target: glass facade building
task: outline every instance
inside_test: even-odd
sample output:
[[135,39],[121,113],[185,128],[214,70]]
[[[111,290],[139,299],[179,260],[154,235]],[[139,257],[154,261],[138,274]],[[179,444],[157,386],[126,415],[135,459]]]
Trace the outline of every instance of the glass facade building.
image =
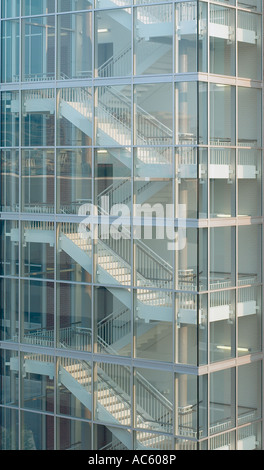
[[263,395],[263,152],[263,1],[257,0],[1,0],[1,44],[0,229],[0,449],[191,450],[244,450],[263,449],[262,399]]

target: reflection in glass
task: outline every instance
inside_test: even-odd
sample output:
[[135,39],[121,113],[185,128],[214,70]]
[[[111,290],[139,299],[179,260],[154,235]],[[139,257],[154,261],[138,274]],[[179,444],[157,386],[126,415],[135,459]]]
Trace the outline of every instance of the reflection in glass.
[[92,331],[91,327],[92,323],[91,298],[91,288],[89,285],[58,283],[57,286],[57,299],[56,303],[58,324],[57,329],[57,339],[58,347],[91,352],[92,336]]
[[20,0],[1,0],[1,14],[2,18],[6,18],[19,16]]
[[2,451],[7,450],[5,451],[12,450],[19,450],[19,429],[18,410],[11,409],[7,408],[0,408],[0,428],[1,432],[0,449]]
[[[21,450],[54,450],[54,420],[53,416],[37,413],[22,411],[21,414],[22,429],[21,430]],[[50,431],[47,434],[47,429]]]
[[6,276],[18,276],[19,274],[19,222],[6,220],[0,223],[0,230],[1,234],[0,241],[0,271],[1,275]]
[[22,48],[23,52],[22,59],[22,81],[31,81],[54,80],[55,76],[55,20],[54,16],[46,16],[37,18],[22,20]]
[[1,26],[2,30],[1,31],[1,82],[15,82],[19,80],[19,58],[20,30],[19,20],[8,20],[6,21],[2,21]]
[[19,102],[19,92],[15,91],[10,91],[8,92],[3,92],[1,96],[1,128],[0,139],[1,147],[17,147],[19,144],[19,109],[20,111]]
[[22,225],[22,230],[21,237],[22,241],[21,260],[21,266],[22,276],[28,277],[47,278],[51,279],[54,278],[54,248],[55,240],[54,223],[52,222],[38,221],[25,221]]
[[63,214],[78,214],[81,210],[81,206],[92,201],[92,150],[85,148],[82,149],[61,149],[57,150],[57,212]]
[[18,341],[18,334],[19,330],[18,326],[19,298],[19,287],[18,280],[14,279],[4,278],[0,278],[0,322],[1,326],[0,333],[0,341]]
[[[17,351],[10,351],[6,349],[1,349],[0,354],[0,404],[12,407],[16,406],[17,408],[19,399],[18,395],[19,387],[19,378],[18,374],[19,370],[19,357]],[[2,410],[1,406],[0,410]]]
[[19,210],[19,152],[14,149],[9,149],[7,150],[2,150],[1,153],[1,212],[14,212]]
[[23,295],[21,301],[21,332],[22,342],[27,344],[45,346],[50,347],[54,347],[54,284],[50,282],[32,281],[22,281],[21,286]]
[[50,146],[54,145],[55,126],[54,114],[55,110],[54,89],[38,89],[23,91],[22,94],[22,146]]
[[77,420],[71,420],[64,418],[57,418],[57,437],[56,446],[57,450],[61,450],[88,451],[91,449],[91,437],[92,433],[91,424],[89,423]]
[[67,14],[58,16],[58,49],[57,68],[58,66],[57,77],[60,79],[85,78],[92,76],[92,17],[91,13],[83,13],[79,14]]
[[92,8],[92,2],[85,0],[58,0],[58,12],[73,11],[83,10],[87,10]]
[[31,150],[26,150],[22,151],[22,212],[39,213],[54,213],[54,152],[51,150],[41,150],[33,149]]
[[[24,371],[21,382],[21,397],[22,395],[21,406],[24,408],[33,410],[54,412],[54,375],[55,371],[54,358],[45,354],[34,354],[26,353],[21,360],[21,366]],[[40,373],[45,364],[46,370],[46,375]],[[38,361],[38,370],[34,369],[35,361]]]
[[22,15],[28,16],[41,14],[50,13],[54,13],[55,9],[55,0],[22,0]]

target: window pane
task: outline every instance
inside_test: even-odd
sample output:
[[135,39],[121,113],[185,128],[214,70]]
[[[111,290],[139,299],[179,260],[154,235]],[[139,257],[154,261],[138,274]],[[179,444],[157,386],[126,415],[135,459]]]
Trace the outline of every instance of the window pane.
[[235,231],[234,227],[218,227],[216,228],[211,228],[210,233],[210,289],[221,289],[233,286],[235,285]]
[[96,145],[105,147],[112,146],[127,146],[131,144],[131,86],[123,86],[121,92],[119,86],[106,86],[95,89],[95,125]]
[[135,40],[135,73],[138,75],[161,73],[172,73],[172,37],[173,33],[172,18],[172,5],[168,4],[155,6],[146,6],[135,8],[135,30],[134,34]]
[[260,151],[251,149],[238,149],[238,164],[237,168],[238,184],[238,216],[260,216],[262,212],[261,196],[262,192],[261,187],[262,174],[261,157],[262,153]]
[[170,291],[152,291],[145,289],[138,289],[135,297],[134,320],[135,350],[135,357],[139,358],[143,358],[155,361],[160,361],[173,362],[173,313],[172,304],[173,298]]
[[90,146],[92,142],[92,98],[91,89],[87,87],[81,88],[63,88],[58,91],[58,103],[59,103],[57,115],[57,145],[64,146]]
[[91,288],[89,285],[58,283],[57,286],[57,312],[58,324],[57,328],[58,334],[58,347],[91,352],[92,336],[92,329],[91,292]]
[[238,344],[237,351],[239,356],[241,356],[260,351],[261,347],[261,335],[262,321],[261,317],[262,307],[262,302],[261,287],[245,287],[239,289],[237,295],[237,305],[238,327]]
[[41,89],[37,90],[22,91],[22,100],[23,104],[22,109],[22,146],[50,146],[54,145],[54,138],[55,132],[54,128],[55,124],[54,116],[55,110],[54,89]]
[[54,152],[51,150],[37,150],[26,150],[22,151],[22,212],[39,213],[54,213]]
[[[105,363],[101,362],[94,365],[94,388],[95,408],[94,406],[95,418],[98,421],[102,421],[125,426],[131,426],[131,391],[130,384],[131,372],[129,367],[125,367],[117,364]],[[113,406],[113,401],[115,401],[114,409]]]
[[235,59],[236,45],[235,36],[236,32],[235,25],[235,10],[220,6],[210,5],[210,26],[209,30],[210,38],[210,72],[215,74],[226,75],[235,75]]
[[[234,427],[235,421],[235,369],[228,369],[216,372],[210,374],[210,434],[216,434],[226,429]],[[220,448],[220,445],[216,446]]]
[[217,84],[210,84],[210,141],[211,145],[216,145],[229,146],[235,144],[235,87],[227,85]]
[[[173,410],[173,375],[169,372],[159,371],[159,373],[153,373],[153,371],[146,369],[137,368],[135,371],[135,387],[136,409],[136,427],[142,430],[150,430],[153,425],[153,422],[156,423],[155,431],[171,433],[172,432]],[[138,438],[139,442],[143,443],[144,439],[144,431]],[[150,391],[156,389],[155,395]]]
[[210,324],[210,358],[211,362],[223,361],[224,360],[235,356],[235,291],[225,290],[210,294],[210,300],[209,318]]
[[131,74],[132,58],[131,32],[132,26],[132,17],[130,9],[120,9],[116,10],[110,10],[97,12],[95,19],[95,42],[96,46],[95,53],[95,73],[100,77],[126,76]]
[[23,41],[22,48],[23,52],[22,61],[22,81],[32,81],[51,80],[55,78],[55,20],[53,16],[48,16],[32,19],[22,20],[22,35]]
[[210,217],[214,218],[229,217],[235,216],[236,206],[236,182],[235,159],[235,151],[230,149],[218,148],[211,148],[210,153],[210,164],[209,168],[210,182]]
[[19,152],[14,149],[9,149],[7,150],[2,150],[1,153],[1,212],[17,212],[19,209]]
[[11,450],[19,450],[19,430],[18,411],[13,409],[5,408],[0,408],[0,430],[1,434],[0,445],[0,450],[6,451]]
[[1,14],[2,18],[6,18],[19,16],[19,14],[20,0],[1,0],[1,10],[2,8]]
[[80,14],[74,14],[58,15],[58,34],[59,42],[57,63],[58,67],[57,77],[60,79],[83,78],[90,77],[92,76],[92,17],[90,13],[84,13]]
[[0,223],[1,236],[0,241],[0,269],[1,275],[6,276],[19,276],[19,222],[6,220]]
[[261,418],[261,381],[262,377],[261,366],[261,362],[257,362],[245,365],[238,367],[238,425],[242,425],[246,423],[254,421]]
[[55,10],[55,0],[22,0],[22,15],[29,16],[33,15],[49,13],[53,13]]
[[19,297],[19,285],[18,280],[6,278],[4,279],[0,278],[0,291],[1,295],[0,300],[0,322],[1,326],[0,335],[0,341],[13,341],[17,342],[18,340],[19,327],[18,326],[18,317],[19,305],[18,301]]
[[78,214],[81,209],[81,205],[91,202],[92,198],[92,149],[57,149],[57,212],[63,214]]
[[[53,416],[23,411],[21,414],[22,429],[21,430],[21,450],[54,450],[54,420]],[[47,429],[50,431],[47,434]]]
[[[90,382],[91,384],[91,367],[89,362],[67,357],[58,358],[57,369],[57,409],[58,414],[80,418],[87,420],[91,420],[92,416],[91,407],[91,402],[89,400],[91,389]],[[79,385],[81,392],[80,396],[75,392]],[[69,379],[71,380],[73,386],[69,386]],[[80,441],[77,438],[76,445],[78,446]],[[86,396],[86,400],[79,400],[85,396]],[[66,433],[66,439],[68,434],[68,429]],[[67,426],[72,422],[67,422]]]
[[130,294],[126,295],[126,291],[122,289],[115,289],[114,293],[103,287],[99,287],[95,289],[95,306],[94,310],[95,318],[95,334],[94,338],[95,352],[102,354],[117,354],[123,356],[131,356],[132,327],[131,314],[131,299]]
[[57,247],[57,279],[66,281],[79,282],[91,282],[92,268],[92,241],[89,232],[89,226],[84,223],[82,224],[67,222],[63,222],[58,225],[59,237]]
[[17,91],[3,92],[1,98],[1,130],[0,137],[1,147],[15,147],[19,145],[19,112],[20,108],[19,101],[19,94]]
[[87,10],[92,8],[92,2],[85,0],[58,0],[58,12],[70,11]]
[[57,450],[62,450],[89,451],[91,448],[91,437],[92,433],[91,424],[86,422],[80,421],[76,421],[63,418],[57,418],[57,442],[56,446]]
[[261,12],[262,10],[262,1],[260,0],[238,0],[238,2],[237,2],[239,7],[247,9],[254,11]]
[[[6,405],[11,407],[18,406],[18,400],[19,380],[18,376],[19,368],[19,359],[17,351],[10,351],[5,349],[1,349],[0,352],[0,405]],[[4,409],[0,407],[0,410]]]
[[15,82],[19,80],[19,67],[20,33],[20,28],[19,21],[7,20],[9,21],[2,21],[1,26],[1,52],[2,56],[1,61],[1,82]]
[[[135,144],[140,145],[168,145],[172,144],[173,131],[172,118],[172,103],[173,99],[172,94],[172,85],[166,83],[155,84],[135,85],[134,90],[134,99],[136,104],[135,113],[136,124],[135,135]],[[155,96],[155,100],[148,97]]]
[[49,347],[54,347],[54,283],[35,281],[21,281],[22,295],[21,318],[21,334],[23,343]]
[[54,279],[54,249],[55,239],[54,222],[37,221],[25,221],[22,225],[22,231],[21,235],[22,239],[21,261],[22,271],[22,276],[28,277],[45,278]]
[[257,80],[261,80],[262,74],[261,68],[262,60],[261,54],[262,50],[261,37],[262,33],[261,22],[261,16],[241,11],[238,10],[238,18],[237,16],[238,30],[238,76]]
[[248,285],[257,284],[261,282],[261,264],[262,242],[262,227],[259,225],[251,225],[249,226],[242,226],[238,227],[238,281],[239,285],[244,286]]
[[110,214],[114,214],[116,205],[119,205],[121,210],[122,205],[126,206],[128,211],[131,211],[132,196],[131,175],[131,165],[132,159],[131,150],[128,148],[104,148],[95,150],[95,204],[98,205],[98,212],[103,215]]
[[[44,411],[54,412],[54,379],[55,369],[54,358],[45,354],[34,354],[26,353],[21,360],[21,367],[24,372],[21,379],[21,407],[28,409],[41,411],[46,412]],[[44,366],[46,374],[42,374],[43,370]]]
[[238,90],[238,145],[245,147],[260,147],[262,142],[261,131],[261,90],[250,88],[239,87]]

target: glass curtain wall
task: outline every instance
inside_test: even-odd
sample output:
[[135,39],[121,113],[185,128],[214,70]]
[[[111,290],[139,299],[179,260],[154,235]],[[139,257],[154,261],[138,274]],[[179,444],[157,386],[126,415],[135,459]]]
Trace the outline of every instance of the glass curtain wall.
[[263,6],[261,0],[143,0],[1,0],[1,42],[0,231],[0,449],[192,450],[203,449],[262,449],[263,294],[262,273],[263,220],[262,173]]

